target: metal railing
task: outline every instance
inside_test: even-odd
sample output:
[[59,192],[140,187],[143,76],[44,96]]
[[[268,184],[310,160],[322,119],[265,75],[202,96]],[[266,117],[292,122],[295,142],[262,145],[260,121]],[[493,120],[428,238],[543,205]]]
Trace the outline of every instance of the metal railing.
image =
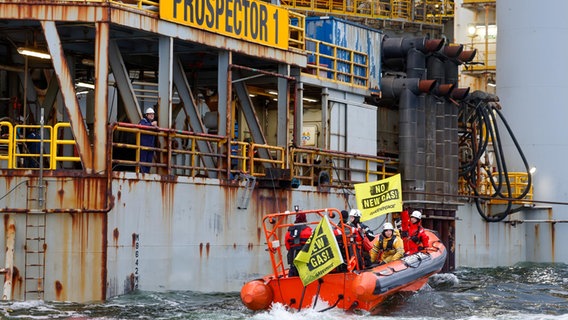
[[[267,168],[290,170],[290,179],[297,179],[301,185],[322,186],[322,175],[327,176],[326,187],[351,187],[355,183],[380,180],[398,173],[398,161],[393,159],[307,148],[289,148],[239,141],[232,141],[227,145],[226,137],[204,134],[198,134],[184,131],[152,128],[126,123],[118,123],[111,127],[113,138],[112,147],[113,151],[112,158],[113,170],[119,170],[140,172],[140,166],[148,166],[155,169],[150,172],[194,177],[201,176],[208,176],[211,171],[222,177],[225,172],[229,178],[244,174],[257,177],[265,177]],[[161,141],[154,147],[143,146],[139,143],[142,134],[152,135]],[[156,155],[153,163],[140,162],[140,150],[154,151]],[[214,166],[207,166],[205,158],[211,159]],[[199,151],[205,147],[209,148],[207,152]],[[269,157],[261,157],[262,153]],[[167,147],[157,147],[161,144]],[[165,171],[158,171],[161,167]]]
[[281,5],[299,11],[322,13],[330,13],[357,18],[368,18],[385,20],[388,19],[420,23],[442,24],[454,16],[454,0],[429,0],[421,1],[399,0],[357,0],[349,1],[327,0],[282,0]]
[[289,47],[294,48],[301,50],[304,50],[306,45],[305,40],[305,16],[297,12],[289,11]]
[[[285,148],[263,144],[259,144],[237,141],[231,141],[231,151],[229,155],[230,170],[231,174],[246,174],[258,177],[265,176],[265,168],[270,167],[284,169],[286,164],[286,152]],[[259,155],[261,150],[270,155],[269,159],[260,158]]]
[[0,124],[0,130],[2,133],[0,140],[0,164],[3,168],[10,169],[24,169],[39,170],[41,161],[44,161],[43,169],[48,170],[54,170],[72,164],[81,162],[80,157],[74,154],[67,154],[63,151],[62,146],[67,145],[76,145],[75,139],[60,139],[59,137],[66,135],[64,130],[71,130],[70,123],[59,123],[54,126],[46,125],[43,126],[43,142],[41,139],[41,125],[14,125],[9,121],[2,121]]
[[380,180],[398,173],[398,161],[393,159],[357,154],[308,148],[290,148],[290,156],[291,178],[296,179],[303,185],[323,187],[351,187],[353,184]]
[[[517,198],[521,196],[528,186],[528,173],[524,172],[508,172],[508,176],[511,193],[509,199],[518,199],[513,202],[515,204],[519,204],[530,203],[533,198],[533,187],[532,184],[527,194],[521,199]],[[507,203],[508,199],[503,199],[499,197],[493,197],[495,193],[495,189],[492,184],[490,179],[485,173],[480,175],[478,186],[475,186],[479,195],[487,198],[491,197],[490,202],[492,204],[502,204]],[[468,185],[466,180],[460,177],[458,184],[458,193],[461,195],[474,196],[475,194],[472,190],[473,186]],[[502,181],[500,186],[496,186],[502,188],[501,194],[507,195],[507,181]],[[494,182],[498,179],[499,173],[497,172],[492,174]]]
[[305,74],[310,74],[320,78],[326,78],[336,81],[366,88],[368,87],[368,67],[369,63],[367,54],[344,47],[321,41],[314,39],[306,38],[306,50],[308,53],[308,64]]

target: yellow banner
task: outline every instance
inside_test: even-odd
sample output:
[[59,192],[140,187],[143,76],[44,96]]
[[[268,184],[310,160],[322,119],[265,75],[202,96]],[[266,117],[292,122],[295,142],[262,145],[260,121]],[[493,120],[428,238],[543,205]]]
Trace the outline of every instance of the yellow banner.
[[343,259],[336,239],[331,228],[329,221],[325,215],[309,239],[293,261],[297,269],[303,285],[306,286],[312,282],[325,275],[343,263]]
[[400,174],[379,181],[356,184],[354,186],[356,195],[357,207],[361,212],[362,215],[360,220],[365,221],[392,212],[398,212],[402,211],[402,203],[401,180]]
[[262,1],[246,0],[160,0],[160,18],[166,20],[185,25],[256,43],[287,50],[289,35],[289,12],[285,9]]

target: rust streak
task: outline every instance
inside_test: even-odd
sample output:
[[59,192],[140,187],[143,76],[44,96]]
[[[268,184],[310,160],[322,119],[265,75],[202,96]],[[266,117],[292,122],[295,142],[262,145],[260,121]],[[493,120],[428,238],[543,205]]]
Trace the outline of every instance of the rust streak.
[[132,244],[131,242],[132,247],[135,247],[136,241],[137,236],[136,233],[133,233],[132,236]]
[[57,300],[61,300],[62,295],[63,291],[63,287],[61,282],[58,279],[55,283],[55,288],[56,298]]
[[130,292],[133,292],[135,288],[135,277],[134,273],[131,273],[129,278]]
[[12,279],[13,277],[12,284],[12,291],[14,294],[12,295],[15,295],[16,291],[16,287],[17,287],[19,292],[22,292],[22,289],[23,281],[18,268],[14,266],[13,268]]
[[118,228],[115,228],[113,231],[113,239],[115,243],[116,246],[118,246],[119,235],[119,231]]

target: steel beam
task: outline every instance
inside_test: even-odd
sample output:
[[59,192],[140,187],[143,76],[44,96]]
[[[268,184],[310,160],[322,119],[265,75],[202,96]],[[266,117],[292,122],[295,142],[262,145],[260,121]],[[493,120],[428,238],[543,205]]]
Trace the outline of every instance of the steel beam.
[[[205,129],[201,120],[201,116],[197,110],[197,106],[191,92],[181,61],[176,57],[173,64],[173,82],[176,88],[178,95],[182,102],[184,112],[179,112],[178,117],[185,115],[189,120],[189,124],[193,132],[200,133],[205,133]],[[197,140],[197,146],[200,152],[204,154],[209,154],[214,153],[211,146],[208,142],[201,140]],[[216,163],[212,157],[204,157],[203,160],[206,167],[211,168],[216,168]],[[216,171],[208,171],[209,177],[214,178],[218,175]]]
[[159,60],[158,83],[158,110],[156,111],[158,115],[158,126],[164,128],[171,128],[172,118],[171,120],[172,110],[172,87],[173,79],[172,81],[173,55],[173,38],[165,36],[161,36],[159,39]]
[[93,168],[95,172],[105,172],[107,167],[106,155],[108,148],[108,140],[106,137],[107,132],[106,127],[108,119],[108,77],[109,61],[108,56],[109,34],[109,24],[106,22],[97,22],[96,26],[95,51],[95,95],[94,99],[95,105],[94,111],[93,138]]
[[[248,91],[243,81],[238,81],[233,84],[238,98],[240,103],[241,109],[248,125],[254,143],[261,144],[267,144],[266,140],[264,135],[259,121],[249,96]],[[266,159],[270,159],[270,155],[267,149],[263,148],[259,148],[258,150],[260,158]]]
[[[289,93],[289,84],[288,79],[283,77],[279,77],[277,81],[278,85],[278,98],[277,105],[278,109],[277,124],[277,145],[281,147],[286,147],[288,144],[288,115]],[[289,75],[289,66],[282,63],[278,65],[278,73],[286,76],[287,78]]]
[[73,80],[54,21],[40,21],[44,31],[55,72],[58,77],[65,108],[68,114],[79,155],[80,155],[84,169],[90,174],[93,170],[93,158],[92,151],[83,116],[80,109],[76,96]]
[[112,41],[109,44],[109,61],[118,91],[123,102],[126,113],[129,119],[134,123],[139,123],[142,117],[142,112],[135,96],[134,91],[123,60],[120,51],[116,42]]

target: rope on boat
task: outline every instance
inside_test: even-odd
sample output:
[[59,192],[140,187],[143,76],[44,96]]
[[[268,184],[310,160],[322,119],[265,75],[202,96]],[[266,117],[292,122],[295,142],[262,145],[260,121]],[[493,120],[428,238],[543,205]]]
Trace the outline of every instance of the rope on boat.
[[302,293],[298,308],[298,312],[301,311],[303,301],[305,294],[306,288],[308,287],[304,286],[303,287]]
[[335,308],[342,299],[344,299],[344,298],[343,294],[339,294],[338,297],[338,298],[335,303],[331,306],[327,308],[321,310],[318,312],[324,312],[329,310]]
[[321,286],[322,282],[323,284],[323,280],[322,278],[318,278],[318,285],[315,297],[314,302],[312,309],[315,309],[319,295],[320,290]]

